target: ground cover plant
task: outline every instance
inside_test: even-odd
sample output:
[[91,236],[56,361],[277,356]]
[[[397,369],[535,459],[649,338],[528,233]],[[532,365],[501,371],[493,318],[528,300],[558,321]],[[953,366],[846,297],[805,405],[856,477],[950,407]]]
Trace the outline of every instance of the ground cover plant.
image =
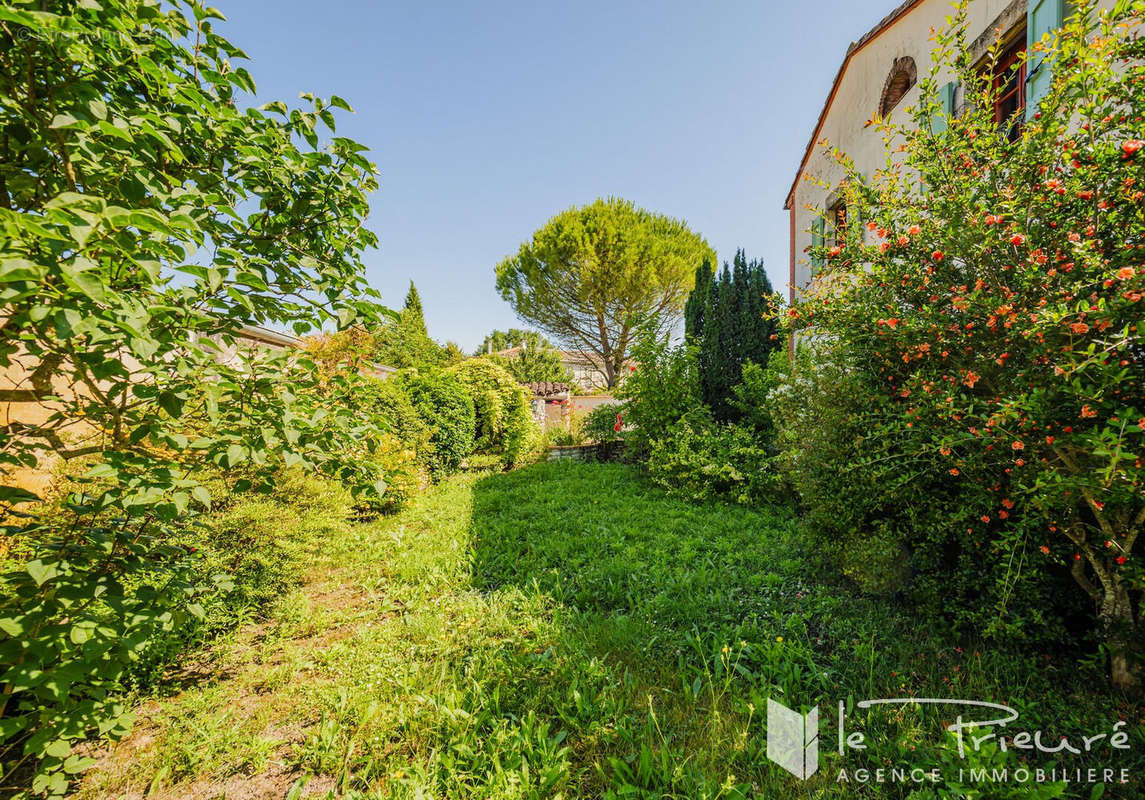
[[[193,675],[143,706],[137,732],[105,754],[87,775],[79,797],[449,797],[454,798],[703,797],[956,797],[958,756],[940,745],[945,713],[918,707],[889,712],[856,708],[863,697],[962,696],[1008,702],[1021,710],[1023,727],[1063,733],[1106,731],[1123,719],[1132,738],[1130,751],[1096,750],[1089,755],[969,754],[967,764],[1088,766],[1108,763],[1131,768],[1138,783],[1103,787],[1043,785],[1044,797],[1134,797],[1141,789],[1142,709],[1099,690],[1102,665],[1077,666],[1054,656],[959,640],[911,616],[905,606],[856,598],[809,565],[797,519],[789,511],[692,504],[668,497],[629,465],[561,463],[451,477],[416,499],[400,515],[329,529],[313,546],[310,582],[283,599],[271,619],[205,655]],[[841,758],[823,746],[820,772],[801,783],[766,760],[765,729],[768,697],[795,708],[846,703],[849,726],[864,730],[873,748]],[[955,767],[947,784],[863,786],[837,782],[837,770],[897,764]],[[820,733],[831,742],[833,720]]]

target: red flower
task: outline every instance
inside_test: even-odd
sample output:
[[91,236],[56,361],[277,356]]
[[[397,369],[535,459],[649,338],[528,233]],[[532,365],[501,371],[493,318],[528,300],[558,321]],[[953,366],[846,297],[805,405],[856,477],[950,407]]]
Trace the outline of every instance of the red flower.
[[942,261],[944,257],[943,251],[937,250],[932,253],[932,259],[936,261]]
[[1127,556],[1121,555],[1114,560],[1120,565],[1124,565],[1128,560]]
[[1015,246],[1019,246],[1025,243],[1026,239],[1025,236],[1019,233],[1014,233],[1010,238],[1010,243]]
[[1047,545],[1043,545],[1039,548],[1043,554],[1048,555],[1050,554],[1050,550]]
[[1093,418],[1097,416],[1097,411],[1089,406],[1088,404],[1084,404],[1079,415],[1083,418]]
[[1014,451],[1019,451],[1024,449],[1024,443],[1017,440],[1013,442],[1011,446]]
[[1138,426],[1141,430],[1145,431],[1145,417],[1143,417],[1138,420]]
[[1128,157],[1132,156],[1145,145],[1144,141],[1135,139],[1131,139],[1122,144],[1122,149],[1127,158]]

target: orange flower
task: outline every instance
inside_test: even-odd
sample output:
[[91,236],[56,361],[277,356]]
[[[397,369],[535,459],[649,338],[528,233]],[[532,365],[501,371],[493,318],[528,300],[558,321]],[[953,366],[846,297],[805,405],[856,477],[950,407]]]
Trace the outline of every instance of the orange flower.
[[1093,418],[1097,416],[1097,411],[1089,406],[1088,404],[1084,404],[1079,415],[1083,418]]
[[1089,326],[1083,322],[1078,322],[1071,325],[1071,331],[1076,334],[1084,334],[1089,331]]
[[1010,243],[1015,246],[1019,246],[1025,243],[1026,237],[1019,233],[1014,233],[1010,238]]
[[1138,420],[1138,426],[1141,430],[1145,431],[1145,417],[1143,417]]
[[1013,509],[1014,505],[1013,501],[1005,497],[1001,502],[1003,506],[1008,509]]
[[946,446],[941,446],[940,451],[941,455],[948,456],[952,452],[950,448]]
[[964,373],[963,382],[967,387],[973,388],[981,376],[970,370],[969,370]]
[[1123,267],[1117,272],[1117,277],[1123,280],[1127,280],[1132,278],[1136,274],[1134,269],[1131,267]]
[[1048,555],[1050,554],[1050,550],[1047,545],[1043,545],[1039,548],[1043,554]]
[[959,469],[955,467],[950,469],[949,472],[950,475],[955,476],[959,475],[960,473]]
[[936,261],[942,261],[944,257],[943,251],[937,250],[932,253],[932,259]]
[[912,225],[908,228],[908,234],[913,235],[919,235],[922,231],[921,227],[916,224]]
[[1012,449],[1016,451],[1020,451],[1024,449],[1024,443],[1019,440],[1015,440],[1011,445]]
[[1132,156],[1145,145],[1145,143],[1141,140],[1131,139],[1122,144],[1122,149],[1127,157]]

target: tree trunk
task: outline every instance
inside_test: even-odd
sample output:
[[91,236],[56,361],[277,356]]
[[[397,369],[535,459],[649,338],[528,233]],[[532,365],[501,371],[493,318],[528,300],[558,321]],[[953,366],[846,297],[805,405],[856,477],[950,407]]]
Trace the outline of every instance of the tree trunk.
[[1129,647],[1134,640],[1137,628],[1131,597],[1126,587],[1115,578],[1110,582],[1103,581],[1103,594],[1099,609],[1099,617],[1103,626],[1105,640],[1110,656],[1111,682],[1114,688],[1126,691],[1134,691],[1141,687],[1140,677],[1137,670],[1130,660]]

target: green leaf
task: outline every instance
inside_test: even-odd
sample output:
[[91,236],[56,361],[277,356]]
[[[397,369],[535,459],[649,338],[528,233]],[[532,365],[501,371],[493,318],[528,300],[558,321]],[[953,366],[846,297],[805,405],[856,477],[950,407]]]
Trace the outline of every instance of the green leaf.
[[227,466],[232,467],[242,462],[247,456],[247,449],[238,444],[232,444],[227,447],[226,456]]
[[56,561],[45,564],[41,559],[36,559],[26,563],[25,568],[26,572],[31,576],[38,586],[42,586],[48,581],[58,576],[59,572]]
[[203,485],[197,485],[192,488],[191,493],[195,500],[197,501],[209,510],[211,507],[212,500],[209,492]]
[[80,124],[80,120],[69,114],[63,113],[59,113],[54,116],[49,126],[51,129],[61,129]]

